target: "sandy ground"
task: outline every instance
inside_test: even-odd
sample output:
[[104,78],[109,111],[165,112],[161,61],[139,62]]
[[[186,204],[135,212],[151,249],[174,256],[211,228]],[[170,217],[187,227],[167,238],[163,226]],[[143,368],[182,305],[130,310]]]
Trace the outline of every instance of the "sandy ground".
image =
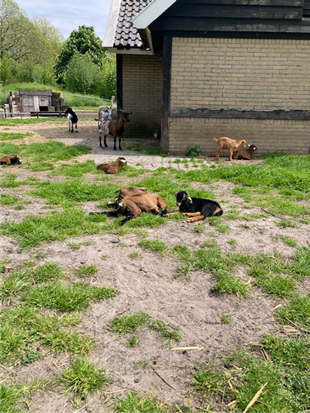
[[[119,237],[108,233],[68,239],[62,242],[53,242],[25,252],[19,249],[17,242],[9,237],[2,237],[2,258],[9,259],[12,269],[21,268],[28,260],[35,260],[41,265],[45,262],[54,262],[71,271],[85,265],[96,265],[99,270],[97,276],[87,281],[96,286],[114,286],[121,292],[116,298],[94,304],[82,314],[82,321],[75,329],[81,334],[87,334],[96,341],[96,347],[88,358],[99,366],[105,367],[111,380],[106,393],[92,395],[78,412],[107,412],[113,410],[113,396],[125,397],[128,391],[136,391],[153,395],[170,405],[189,406],[198,413],[201,402],[198,394],[192,391],[190,383],[196,368],[196,362],[200,363],[260,340],[263,334],[280,332],[274,320],[274,308],[282,302],[253,287],[251,299],[240,299],[235,296],[217,294],[211,291],[215,281],[210,274],[195,271],[188,280],[183,276],[175,277],[178,262],[171,256],[160,256],[143,250],[137,245],[141,238],[133,233]],[[182,221],[170,222],[158,228],[146,229],[150,240],[162,240],[169,246],[181,244],[193,249],[203,248],[204,242],[214,238],[224,254],[229,251],[253,254],[276,251],[289,258],[297,250],[283,243],[279,237],[286,235],[297,240],[298,246],[309,245],[309,227],[299,223],[297,228],[281,228],[275,224],[282,218],[266,214],[261,218],[247,222],[240,220],[224,221],[230,228],[229,233],[221,233],[207,221],[191,224]],[[100,149],[98,142],[98,133],[95,121],[81,121],[78,134],[68,134],[65,124],[55,123],[10,127],[11,132],[33,132],[35,136],[26,138],[27,142],[43,142],[48,138],[56,138],[69,145],[80,143],[92,147],[92,153],[78,158],[81,163],[90,158],[97,163],[113,160],[120,155],[125,156],[129,166],[153,169],[171,166],[178,169],[189,169],[182,163],[175,163],[176,157],[147,156],[127,149],[133,142],[124,141],[124,151],[113,151],[111,139],[108,149]],[[130,349],[124,344],[128,337],[120,337],[109,331],[109,325],[115,316],[134,313],[143,310],[155,318],[167,321],[174,327],[180,327],[182,338],[179,343],[164,343],[158,333],[145,329],[136,334],[139,338],[139,346]],[[70,357],[62,354],[49,356],[26,367],[17,366],[3,370],[3,375],[13,381],[30,380],[34,378],[51,379],[70,365]],[[70,413],[76,410],[70,401],[72,395],[63,395],[63,389],[56,386],[48,392],[39,392],[34,395],[28,410],[34,413]],[[47,213],[44,202],[25,193],[29,188],[22,186],[18,188],[3,188],[1,193],[19,195],[32,201],[24,210],[18,211],[12,206],[2,206],[1,221],[19,221],[27,214],[43,215]],[[212,190],[226,213],[236,208],[244,214],[263,213],[259,208],[248,208],[244,201],[232,193],[233,183],[212,184]],[[13,167],[4,171],[18,174],[20,179],[38,175],[26,169]],[[237,268],[235,275],[245,282],[252,282],[242,268]],[[91,242],[75,251],[69,246],[70,242],[81,243],[86,241]],[[224,315],[232,315],[232,323],[225,325],[219,319]],[[216,411],[229,411],[228,407],[213,401]],[[38,178],[58,181],[59,177],[51,177],[44,171]],[[83,208],[89,212],[96,208],[96,203],[87,203]],[[173,348],[194,346],[198,349],[182,351]],[[193,231],[195,224],[203,227],[202,233]],[[204,159],[203,164],[214,165],[214,159]],[[39,252],[45,257],[39,260],[35,258]],[[133,260],[130,255],[135,252],[140,254]],[[308,285],[301,285],[301,290],[309,289]],[[231,238],[237,242],[233,246],[230,242]],[[154,145],[158,142],[148,142]]]

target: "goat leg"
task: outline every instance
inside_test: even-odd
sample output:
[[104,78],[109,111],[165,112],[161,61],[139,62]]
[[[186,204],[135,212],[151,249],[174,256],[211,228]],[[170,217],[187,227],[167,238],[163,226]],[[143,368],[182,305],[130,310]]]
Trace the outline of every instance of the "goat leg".
[[194,222],[198,221],[203,220],[205,219],[204,215],[198,215],[200,216],[195,216],[187,219],[186,222]]
[[122,136],[119,136],[119,150],[122,150],[121,142],[122,138]]
[[120,222],[121,227],[122,226],[128,221],[132,219],[132,217],[131,216],[127,216],[126,218],[121,221]]
[[107,135],[105,133],[104,136],[104,146],[107,147],[108,147],[107,142],[106,144],[106,139]]

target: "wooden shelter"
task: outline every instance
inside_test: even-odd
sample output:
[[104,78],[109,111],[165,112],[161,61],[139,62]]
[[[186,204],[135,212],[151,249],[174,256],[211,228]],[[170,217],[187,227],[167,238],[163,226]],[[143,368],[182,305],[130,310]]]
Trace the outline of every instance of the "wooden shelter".
[[310,0],[118,0],[112,0],[110,16],[103,45],[108,50],[117,54],[117,100],[120,107],[133,112],[132,121],[126,129],[126,136],[146,138],[152,135],[154,129],[161,129],[161,149],[172,154],[185,154],[188,146],[199,145],[204,155],[214,155],[215,147],[211,137],[228,136],[235,139],[244,139],[258,147],[257,153],[275,152],[308,154],[310,150]]

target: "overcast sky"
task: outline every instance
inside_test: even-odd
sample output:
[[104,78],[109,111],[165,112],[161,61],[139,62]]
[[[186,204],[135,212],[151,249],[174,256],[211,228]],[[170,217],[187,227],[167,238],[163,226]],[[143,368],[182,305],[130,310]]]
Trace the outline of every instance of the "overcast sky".
[[111,0],[75,0],[71,1],[65,0],[16,0],[15,2],[19,7],[30,19],[34,17],[43,17],[50,21],[53,27],[57,28],[63,35],[67,39],[72,31],[83,25],[94,27],[95,33],[102,40],[104,36],[110,9]]

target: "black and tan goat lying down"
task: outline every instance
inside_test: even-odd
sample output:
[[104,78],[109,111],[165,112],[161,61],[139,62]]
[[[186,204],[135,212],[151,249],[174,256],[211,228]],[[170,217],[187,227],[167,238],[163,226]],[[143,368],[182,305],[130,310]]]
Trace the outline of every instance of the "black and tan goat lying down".
[[[115,209],[108,212],[102,212],[98,214],[105,214],[109,216],[117,216],[122,215],[126,217],[121,222],[120,220],[120,225],[124,225],[127,221],[135,218],[139,216],[143,212],[151,212],[155,214],[161,213],[162,216],[166,214],[166,205],[162,198],[156,194],[147,192],[146,188],[131,188],[124,188],[119,191],[119,195],[113,203],[108,204]],[[91,213],[92,216],[97,213]]]
[[[222,215],[223,211],[220,205],[215,201],[207,199],[201,198],[190,197],[185,191],[179,191],[176,195],[176,201],[179,208],[179,212],[188,217],[189,217],[185,222],[193,222],[203,220],[207,217],[218,216]],[[176,213],[168,213],[167,216],[175,214]]]

